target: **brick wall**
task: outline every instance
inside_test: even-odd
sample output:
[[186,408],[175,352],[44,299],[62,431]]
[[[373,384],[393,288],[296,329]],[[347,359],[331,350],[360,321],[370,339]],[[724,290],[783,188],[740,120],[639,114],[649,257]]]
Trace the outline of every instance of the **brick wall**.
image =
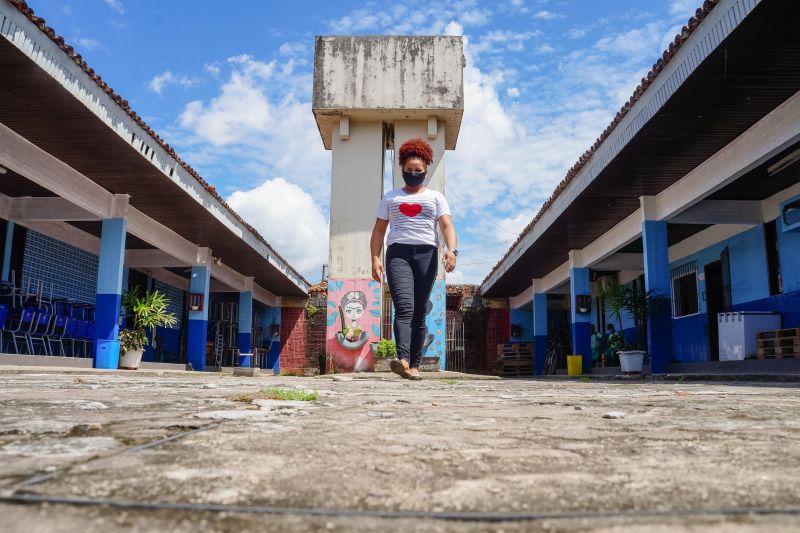
[[310,293],[310,303],[317,307],[318,311],[313,317],[307,317],[307,368],[313,369],[315,373],[320,372],[320,356],[326,353],[327,318],[326,314],[327,292]]
[[497,345],[509,341],[509,310],[505,309],[487,308],[486,313],[486,370],[493,374],[497,372]]
[[322,310],[309,319],[304,307],[291,307],[281,308],[280,337],[282,341],[280,353],[280,368],[282,373],[305,375],[314,375],[320,373],[320,367],[319,354],[325,352],[326,318],[323,304]]
[[307,337],[307,321],[304,308],[300,307],[285,307],[281,309],[280,334],[281,342],[280,365],[281,372],[296,374],[305,374],[306,369]]

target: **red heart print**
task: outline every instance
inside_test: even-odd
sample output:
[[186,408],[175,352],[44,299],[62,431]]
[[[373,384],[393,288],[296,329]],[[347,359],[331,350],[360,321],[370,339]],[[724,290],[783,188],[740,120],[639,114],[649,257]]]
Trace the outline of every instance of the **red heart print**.
[[413,217],[419,214],[422,210],[422,206],[419,204],[412,204],[404,203],[399,206],[400,212],[409,217]]

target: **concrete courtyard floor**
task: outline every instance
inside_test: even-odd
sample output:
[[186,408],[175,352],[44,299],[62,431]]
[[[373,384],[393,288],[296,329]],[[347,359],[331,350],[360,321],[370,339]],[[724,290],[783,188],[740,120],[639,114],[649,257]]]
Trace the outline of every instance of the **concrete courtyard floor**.
[[[382,375],[303,378],[272,376],[248,378],[196,373],[70,373],[30,371],[0,374],[0,531],[325,531],[614,531],[631,528],[648,531],[800,531],[800,389],[797,383],[687,382],[567,380],[441,380],[432,375],[417,383]],[[246,401],[268,386],[319,391],[315,402]],[[135,502],[177,504],[172,507],[144,508]],[[624,419],[602,418],[611,411],[623,411]],[[212,504],[192,509],[188,504]]]

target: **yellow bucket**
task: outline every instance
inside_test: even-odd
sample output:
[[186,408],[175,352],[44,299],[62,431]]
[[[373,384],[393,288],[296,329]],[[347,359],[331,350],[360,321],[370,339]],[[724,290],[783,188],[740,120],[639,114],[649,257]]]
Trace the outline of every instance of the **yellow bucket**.
[[567,367],[569,376],[578,376],[582,375],[582,359],[583,359],[581,355],[567,355]]

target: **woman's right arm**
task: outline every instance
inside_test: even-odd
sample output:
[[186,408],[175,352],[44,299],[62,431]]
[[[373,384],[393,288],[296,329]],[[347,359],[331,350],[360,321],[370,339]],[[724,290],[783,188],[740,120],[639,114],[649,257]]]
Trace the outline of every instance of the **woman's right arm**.
[[384,238],[389,221],[377,217],[370,240],[370,247],[372,263],[372,279],[380,283],[382,280],[384,269],[383,263],[381,259],[381,251],[384,242]]

